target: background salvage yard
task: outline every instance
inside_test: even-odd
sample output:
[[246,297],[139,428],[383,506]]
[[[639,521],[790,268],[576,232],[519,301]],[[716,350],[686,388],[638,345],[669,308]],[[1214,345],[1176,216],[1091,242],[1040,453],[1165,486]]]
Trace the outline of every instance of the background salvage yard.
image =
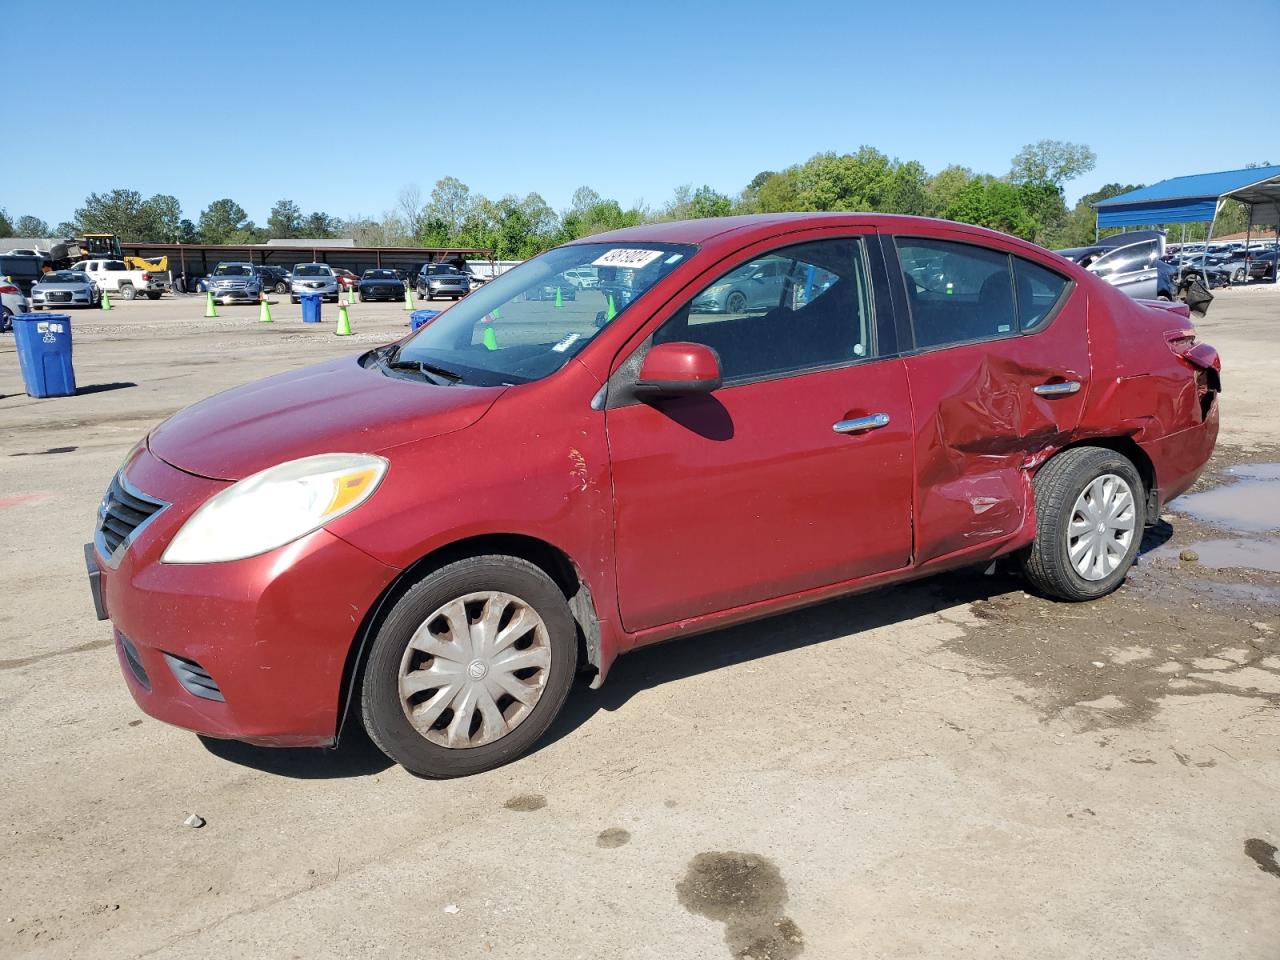
[[0,955],[15,956],[406,955],[443,942],[454,957],[914,956],[986,956],[1273,957],[1280,938],[1280,754],[1280,428],[1275,370],[1280,369],[1280,294],[1265,286],[1220,291],[1199,331],[1223,356],[1222,432],[1217,453],[1193,494],[1168,507],[1123,589],[1091,605],[1061,604],[1031,596],[1005,571],[960,573],[846,600],[624,657],[600,692],[577,688],[547,742],[520,763],[460,781],[415,780],[354,736],[336,752],[266,750],[197,738],[139,715],[120,681],[109,625],[94,621],[79,554],[105,482],[131,445],[161,418],[216,390],[393,339],[406,328],[400,305],[359,304],[351,340],[300,323],[300,308],[278,303],[275,324],[258,324],[256,306],[230,307],[205,320],[202,298],[171,298],[73,315],[80,396],[43,402],[25,396],[9,339],[0,342],[0,532],[7,583],[0,621],[0,719],[7,732],[5,800],[0,806]]

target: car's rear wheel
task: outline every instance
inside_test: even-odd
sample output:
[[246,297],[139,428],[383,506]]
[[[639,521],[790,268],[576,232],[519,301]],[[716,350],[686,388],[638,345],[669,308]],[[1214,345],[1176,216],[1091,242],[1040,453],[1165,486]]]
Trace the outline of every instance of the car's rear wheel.
[[1025,576],[1042,592],[1060,599],[1078,601],[1098,598],[1116,589],[1124,579],[1137,554],[1145,525],[1145,498],[1143,482],[1132,462],[1120,453],[1096,446],[1069,449],[1052,458],[1034,478],[1037,537],[1022,561]]
[[1232,277],[1232,283],[1244,283],[1247,275],[1243,269],[1237,269]]
[[503,556],[484,556],[455,562],[423,578],[400,599],[377,632],[368,656],[362,683],[362,712],[365,729],[380,749],[412,773],[434,779],[468,775],[502,765],[525,753],[543,734],[562,708],[576,671],[577,645],[575,625],[562,592],[542,570],[524,560]]
[[[10,309],[0,304],[0,332],[9,332],[12,328],[12,323],[11,319],[13,315]],[[36,309],[33,305],[33,309]]]
[[148,292],[147,295],[148,299],[155,301],[161,298],[161,293],[157,292]]
[[119,291],[122,297],[127,301],[133,301],[137,296],[137,292],[134,285],[125,283],[127,284],[120,284]]

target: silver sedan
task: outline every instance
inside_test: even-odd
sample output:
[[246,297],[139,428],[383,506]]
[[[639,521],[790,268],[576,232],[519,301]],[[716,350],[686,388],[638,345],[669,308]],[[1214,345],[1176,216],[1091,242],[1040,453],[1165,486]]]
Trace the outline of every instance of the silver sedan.
[[31,294],[32,308],[39,311],[46,306],[55,309],[72,306],[92,307],[99,304],[101,293],[85,272],[67,270],[52,272],[44,275],[32,288]]

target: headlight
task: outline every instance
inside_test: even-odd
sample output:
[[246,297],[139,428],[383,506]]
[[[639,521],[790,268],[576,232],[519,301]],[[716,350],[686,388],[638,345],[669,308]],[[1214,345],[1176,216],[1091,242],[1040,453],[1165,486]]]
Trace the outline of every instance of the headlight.
[[287,462],[262,471],[236,483],[211,498],[186,521],[163,554],[162,563],[206,563],[231,561],[258,555],[298,539],[356,508],[375,491],[387,470],[388,462],[379,456],[352,454],[323,454]]

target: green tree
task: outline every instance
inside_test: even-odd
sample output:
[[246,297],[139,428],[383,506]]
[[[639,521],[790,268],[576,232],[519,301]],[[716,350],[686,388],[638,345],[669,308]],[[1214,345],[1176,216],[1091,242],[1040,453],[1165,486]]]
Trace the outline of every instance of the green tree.
[[0,207],[0,236],[14,236],[14,227],[6,211]]
[[974,178],[974,172],[966,167],[958,165],[950,165],[928,178],[925,188],[928,216],[943,217],[957,196]]
[[12,227],[13,235],[20,237],[39,238],[46,238],[50,236],[50,229],[47,222],[32,215],[22,215]]
[[425,210],[425,216],[436,219],[445,224],[446,236],[452,238],[458,236],[472,211],[474,203],[467,185],[455,177],[447,176],[437,181],[433,188]]
[[79,226],[75,223],[68,221],[62,221],[54,228],[54,235],[59,238],[73,238],[81,233]]
[[253,230],[253,225],[248,221],[246,213],[240,205],[227,197],[213,201],[199,216],[198,231],[204,243],[222,244],[236,242],[251,242],[246,238],[246,233]]
[[1013,159],[1009,176],[1012,183],[1050,183],[1061,187],[1067,182],[1095,168],[1097,159],[1096,154],[1087,145],[1055,140],[1042,140],[1034,144],[1025,145]]
[[126,189],[115,189],[105,194],[91,193],[86,199],[83,206],[75,211],[75,220],[81,233],[114,233],[123,241],[150,240],[156,226],[154,210],[146,206],[140,193]]
[[271,208],[266,226],[267,231],[271,238],[286,239],[296,238],[302,235],[302,228],[303,218],[301,209],[292,200],[280,199]]
[[294,236],[301,236],[312,239],[326,239],[339,236],[341,231],[341,221],[319,210],[308,215],[299,225],[299,232]]
[[143,212],[145,235],[138,238],[145,241],[172,243],[183,242],[183,222],[181,205],[177,198],[171,195],[155,194],[143,203]]
[[1023,194],[1014,184],[989,176],[981,176],[973,179],[955,196],[945,213],[947,219],[986,227],[1028,239],[1034,234],[1038,224],[1025,207]]

